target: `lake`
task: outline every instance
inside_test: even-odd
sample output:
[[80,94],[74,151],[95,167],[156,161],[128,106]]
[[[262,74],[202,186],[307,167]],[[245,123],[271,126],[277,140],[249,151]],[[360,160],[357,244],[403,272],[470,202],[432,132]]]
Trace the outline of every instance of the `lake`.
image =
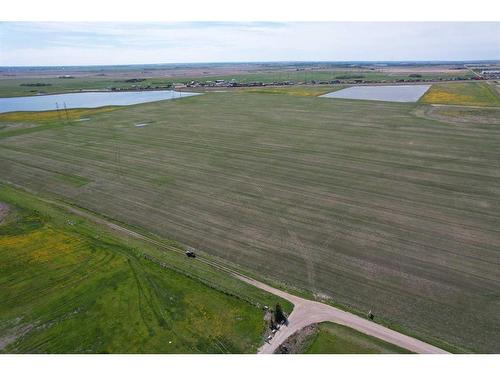
[[402,102],[417,102],[424,93],[429,89],[431,85],[395,85],[393,86],[356,86],[343,89],[320,96],[322,97],[348,99],[371,100],[383,101]]
[[0,113],[18,111],[41,111],[61,109],[65,108],[94,108],[114,105],[121,106],[166,100],[181,98],[197,95],[199,93],[183,92],[179,92],[171,90],[163,90],[161,91],[116,92],[91,92],[45,95],[21,97],[0,98]]

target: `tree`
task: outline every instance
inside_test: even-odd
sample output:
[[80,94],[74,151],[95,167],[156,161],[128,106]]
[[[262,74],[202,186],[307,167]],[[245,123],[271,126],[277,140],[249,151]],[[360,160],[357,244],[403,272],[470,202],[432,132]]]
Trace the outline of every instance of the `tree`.
[[275,321],[280,324],[284,323],[287,320],[285,315],[282,309],[280,303],[276,304],[275,315]]

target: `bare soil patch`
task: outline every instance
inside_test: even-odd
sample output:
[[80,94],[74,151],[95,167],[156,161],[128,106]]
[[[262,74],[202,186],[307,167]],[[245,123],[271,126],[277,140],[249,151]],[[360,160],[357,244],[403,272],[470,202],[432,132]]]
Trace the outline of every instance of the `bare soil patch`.
[[2,350],[7,347],[7,346],[28,333],[34,328],[34,324],[24,324],[15,327],[6,332],[7,333],[2,336],[0,336],[0,350]]
[[295,333],[289,337],[276,349],[275,354],[298,354],[302,353],[304,348],[309,340],[309,338],[317,332],[318,328],[317,324],[313,324],[303,328]]

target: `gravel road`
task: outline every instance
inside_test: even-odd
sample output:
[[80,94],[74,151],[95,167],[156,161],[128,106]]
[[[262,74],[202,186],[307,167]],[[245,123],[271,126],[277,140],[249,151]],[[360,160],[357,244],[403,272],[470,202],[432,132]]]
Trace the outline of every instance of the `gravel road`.
[[233,275],[238,278],[261,289],[285,299],[294,304],[294,308],[288,319],[288,325],[282,326],[270,341],[266,343],[259,349],[258,353],[265,354],[271,354],[291,335],[301,329],[311,324],[328,321],[350,327],[358,331],[385,341],[406,349],[412,352],[422,354],[450,354],[439,348],[414,338],[395,331],[371,321],[350,313],[322,303],[301,298],[252,279],[236,274]]

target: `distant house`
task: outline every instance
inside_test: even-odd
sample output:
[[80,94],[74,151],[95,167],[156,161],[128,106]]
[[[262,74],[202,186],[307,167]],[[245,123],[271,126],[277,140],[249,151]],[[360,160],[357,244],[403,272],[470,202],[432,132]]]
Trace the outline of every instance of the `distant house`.
[[495,79],[500,78],[500,70],[483,70],[481,73],[482,76],[488,78],[492,79],[491,78]]

